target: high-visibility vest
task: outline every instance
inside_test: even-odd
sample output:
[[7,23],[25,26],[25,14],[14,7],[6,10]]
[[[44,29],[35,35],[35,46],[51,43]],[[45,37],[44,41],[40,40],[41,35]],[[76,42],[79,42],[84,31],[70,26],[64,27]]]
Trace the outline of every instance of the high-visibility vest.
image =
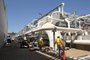
[[59,38],[57,38],[55,42],[57,45],[62,46],[63,44],[62,40]]
[[43,45],[43,40],[41,40],[43,39],[39,40],[39,45]]

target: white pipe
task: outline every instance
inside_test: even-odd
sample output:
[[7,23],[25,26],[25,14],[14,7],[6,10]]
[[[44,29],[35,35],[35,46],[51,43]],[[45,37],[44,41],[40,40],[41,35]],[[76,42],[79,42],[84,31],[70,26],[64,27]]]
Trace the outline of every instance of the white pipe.
[[79,27],[81,30],[81,21],[79,21]]
[[68,24],[68,28],[70,28],[70,21],[68,21],[67,17],[65,20]]
[[[90,45],[90,40],[76,40],[72,42],[75,44],[79,44],[86,45]],[[70,43],[70,40],[66,40],[67,43]]]
[[62,17],[64,14],[64,4],[63,2],[61,8],[62,13]]
[[58,10],[60,13],[61,11],[61,7],[59,5]]

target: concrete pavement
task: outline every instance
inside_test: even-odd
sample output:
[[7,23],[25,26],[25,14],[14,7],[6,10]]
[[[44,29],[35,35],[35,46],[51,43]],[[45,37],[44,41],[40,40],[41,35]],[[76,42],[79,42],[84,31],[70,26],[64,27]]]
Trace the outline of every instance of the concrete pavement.
[[40,54],[33,51],[29,51],[28,49],[24,48],[20,48],[16,46],[12,45],[14,46],[10,46],[6,47],[5,46],[1,48],[0,49],[0,60],[53,60],[45,56]]

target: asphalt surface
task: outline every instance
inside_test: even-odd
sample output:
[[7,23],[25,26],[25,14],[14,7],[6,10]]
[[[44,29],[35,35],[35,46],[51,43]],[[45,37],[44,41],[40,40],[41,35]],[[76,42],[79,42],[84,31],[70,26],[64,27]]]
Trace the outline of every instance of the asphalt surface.
[[53,60],[49,58],[40,54],[35,52],[36,51],[29,51],[28,49],[24,48],[19,48],[18,46],[12,45],[10,46],[5,47],[7,46],[5,46],[1,48],[0,49],[0,60]]

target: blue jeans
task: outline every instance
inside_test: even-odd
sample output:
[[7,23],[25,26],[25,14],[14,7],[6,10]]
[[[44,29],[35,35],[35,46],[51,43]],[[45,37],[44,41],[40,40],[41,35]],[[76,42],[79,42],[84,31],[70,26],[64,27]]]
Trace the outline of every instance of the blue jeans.
[[60,57],[61,55],[62,49],[59,45],[58,47],[58,52]]

